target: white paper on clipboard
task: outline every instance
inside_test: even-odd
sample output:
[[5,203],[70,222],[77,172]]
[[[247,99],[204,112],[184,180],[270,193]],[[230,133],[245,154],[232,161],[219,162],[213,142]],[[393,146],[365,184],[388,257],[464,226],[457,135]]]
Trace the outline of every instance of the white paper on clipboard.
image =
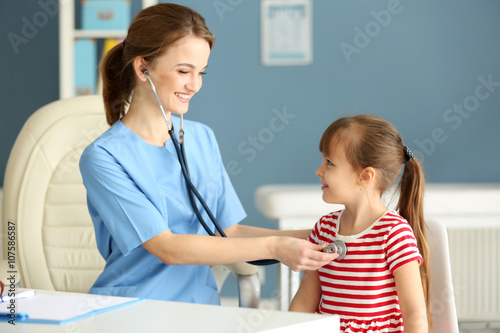
[[78,295],[61,293],[53,295],[43,294],[38,294],[28,298],[15,300],[14,312],[9,309],[12,303],[8,302],[0,303],[0,321],[8,321],[13,319],[18,323],[30,323],[53,324],[61,325],[78,320],[110,310],[115,309],[142,301],[141,299],[135,298],[107,296],[86,294]]
[[282,66],[307,65],[311,64],[313,59],[312,44],[312,0],[261,0],[261,60],[263,65],[272,66]]

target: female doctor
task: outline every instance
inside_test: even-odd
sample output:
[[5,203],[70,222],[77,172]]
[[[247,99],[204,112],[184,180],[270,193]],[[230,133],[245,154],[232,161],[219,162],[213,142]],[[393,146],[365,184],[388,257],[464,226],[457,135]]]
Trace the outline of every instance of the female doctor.
[[[266,259],[277,259],[294,270],[315,270],[334,259],[338,255],[321,252],[325,245],[314,245],[306,241],[309,231],[281,231],[245,226],[238,224],[246,215],[224,168],[216,140],[211,128],[199,123],[180,119],[188,110],[189,101],[201,87],[214,39],[201,16],[188,8],[173,4],[159,4],[142,10],[130,25],[126,40],[112,49],[102,61],[103,95],[109,129],[85,149],[80,160],[80,169],[87,192],[88,206],[94,225],[98,249],[106,261],[105,269],[90,289],[89,293],[210,304],[219,304],[219,295],[209,265]],[[182,127],[185,133],[184,142],[190,178],[228,237],[210,237],[200,224],[189,199],[186,183],[165,118],[177,132]],[[206,221],[210,221],[204,209],[200,208],[201,214]],[[149,80],[154,83],[158,97],[157,101]],[[166,118],[162,114],[158,102],[164,107]]]

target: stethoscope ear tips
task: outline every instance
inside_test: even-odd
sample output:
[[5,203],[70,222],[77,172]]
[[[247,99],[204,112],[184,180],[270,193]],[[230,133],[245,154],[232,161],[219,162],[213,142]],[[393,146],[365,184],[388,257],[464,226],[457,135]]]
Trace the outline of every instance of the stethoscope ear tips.
[[344,242],[340,240],[337,240],[332,243],[329,244],[323,251],[327,253],[338,253],[339,255],[335,260],[339,261],[345,258],[347,252],[347,248]]
[[149,75],[149,73],[147,69],[145,69],[142,71],[144,75]]

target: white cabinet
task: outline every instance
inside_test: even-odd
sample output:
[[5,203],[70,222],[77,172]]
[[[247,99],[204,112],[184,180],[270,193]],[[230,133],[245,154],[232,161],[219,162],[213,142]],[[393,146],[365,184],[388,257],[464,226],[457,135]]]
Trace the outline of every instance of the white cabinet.
[[[75,28],[75,0],[59,1],[59,57],[60,61],[59,66],[59,78],[60,86],[59,91],[60,99],[71,97],[74,95],[74,70],[75,66],[74,61],[74,40],[80,38],[94,38],[98,39],[113,38],[126,38],[127,30],[84,30]],[[142,8],[157,4],[157,0],[142,0]]]

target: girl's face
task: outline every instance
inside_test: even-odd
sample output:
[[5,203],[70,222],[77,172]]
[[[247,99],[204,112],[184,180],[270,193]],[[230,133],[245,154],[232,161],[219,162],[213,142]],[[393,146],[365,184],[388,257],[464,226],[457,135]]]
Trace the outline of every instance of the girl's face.
[[317,170],[315,175],[319,176],[322,184],[323,200],[328,203],[343,204],[345,205],[351,202],[359,191],[358,181],[359,177],[355,170],[342,153],[338,154],[335,149],[331,149],[332,152],[327,156],[323,154],[323,160],[321,165]]
[[185,114],[188,110],[189,102],[195,93],[199,91],[202,85],[202,77],[206,69],[210,52],[210,48],[208,42],[201,38],[188,35],[180,39],[174,44],[162,55],[156,59],[152,69],[148,69],[151,78],[156,87],[157,93],[162,104],[165,110],[177,114]]

